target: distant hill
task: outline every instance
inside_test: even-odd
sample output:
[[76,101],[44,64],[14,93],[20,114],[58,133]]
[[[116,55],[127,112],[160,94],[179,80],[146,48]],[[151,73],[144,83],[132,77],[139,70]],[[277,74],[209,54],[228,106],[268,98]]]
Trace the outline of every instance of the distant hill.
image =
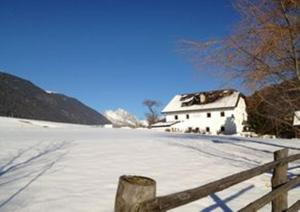
[[27,80],[6,73],[0,72],[0,116],[15,117],[50,121],[72,123],[92,125],[96,125],[109,124],[110,122],[101,114],[85,105],[76,99],[62,94],[47,92]]
[[142,124],[136,117],[125,110],[120,108],[114,111],[112,110],[106,110],[104,114],[108,120],[109,119],[112,122],[114,126],[119,127],[131,127],[133,128],[142,126]]

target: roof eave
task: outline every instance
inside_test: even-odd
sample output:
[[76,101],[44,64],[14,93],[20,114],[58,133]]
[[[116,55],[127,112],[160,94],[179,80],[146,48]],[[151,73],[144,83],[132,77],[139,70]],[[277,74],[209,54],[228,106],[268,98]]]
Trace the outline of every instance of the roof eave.
[[237,107],[235,106],[232,106],[228,107],[224,107],[212,108],[202,109],[198,109],[182,110],[166,111],[161,111],[162,114],[172,113],[185,112],[189,112],[193,111],[191,112],[204,111],[218,110],[223,109],[233,109]]

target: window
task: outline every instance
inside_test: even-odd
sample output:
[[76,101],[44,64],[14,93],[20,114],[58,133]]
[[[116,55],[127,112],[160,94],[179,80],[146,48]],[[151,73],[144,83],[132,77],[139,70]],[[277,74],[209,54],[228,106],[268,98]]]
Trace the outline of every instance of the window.
[[206,132],[210,132],[210,128],[208,127],[206,127]]
[[175,120],[178,120],[178,115],[175,115],[174,119],[175,117]]
[[189,119],[189,114],[186,114],[186,119]]
[[224,117],[225,116],[225,112],[223,110],[220,114],[221,117]]
[[225,127],[223,126],[221,126],[220,131],[223,132],[225,131]]
[[207,113],[207,118],[210,118],[211,117],[211,113]]

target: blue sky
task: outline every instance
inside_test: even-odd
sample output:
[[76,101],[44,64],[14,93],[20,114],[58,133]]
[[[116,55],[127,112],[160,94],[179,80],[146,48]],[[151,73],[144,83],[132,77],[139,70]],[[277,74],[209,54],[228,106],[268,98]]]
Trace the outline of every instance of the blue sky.
[[111,109],[123,108],[143,119],[146,110],[141,103],[147,98],[159,100],[163,106],[177,93],[181,93],[222,88],[222,80],[202,73],[198,70],[182,55],[178,51],[177,42],[181,39],[206,39],[225,36],[230,32],[231,28],[238,20],[238,14],[233,10],[231,0],[151,0],[127,0],[18,0],[0,0],[0,70],[28,79],[42,88],[75,97],[100,112]]

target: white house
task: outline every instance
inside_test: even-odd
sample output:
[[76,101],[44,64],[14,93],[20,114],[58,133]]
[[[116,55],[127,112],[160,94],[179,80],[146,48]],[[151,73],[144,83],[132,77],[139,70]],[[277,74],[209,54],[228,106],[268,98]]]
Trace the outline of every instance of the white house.
[[[200,132],[210,134],[220,134],[218,133],[230,134],[241,133],[245,127],[247,120],[247,116],[245,99],[241,93],[235,90],[229,89],[225,90],[219,90],[186,94],[176,95],[167,105],[162,112],[166,117],[166,124],[163,124],[165,128],[171,131],[179,131],[183,132],[188,131]],[[152,127],[159,127],[159,123],[158,125]]]

